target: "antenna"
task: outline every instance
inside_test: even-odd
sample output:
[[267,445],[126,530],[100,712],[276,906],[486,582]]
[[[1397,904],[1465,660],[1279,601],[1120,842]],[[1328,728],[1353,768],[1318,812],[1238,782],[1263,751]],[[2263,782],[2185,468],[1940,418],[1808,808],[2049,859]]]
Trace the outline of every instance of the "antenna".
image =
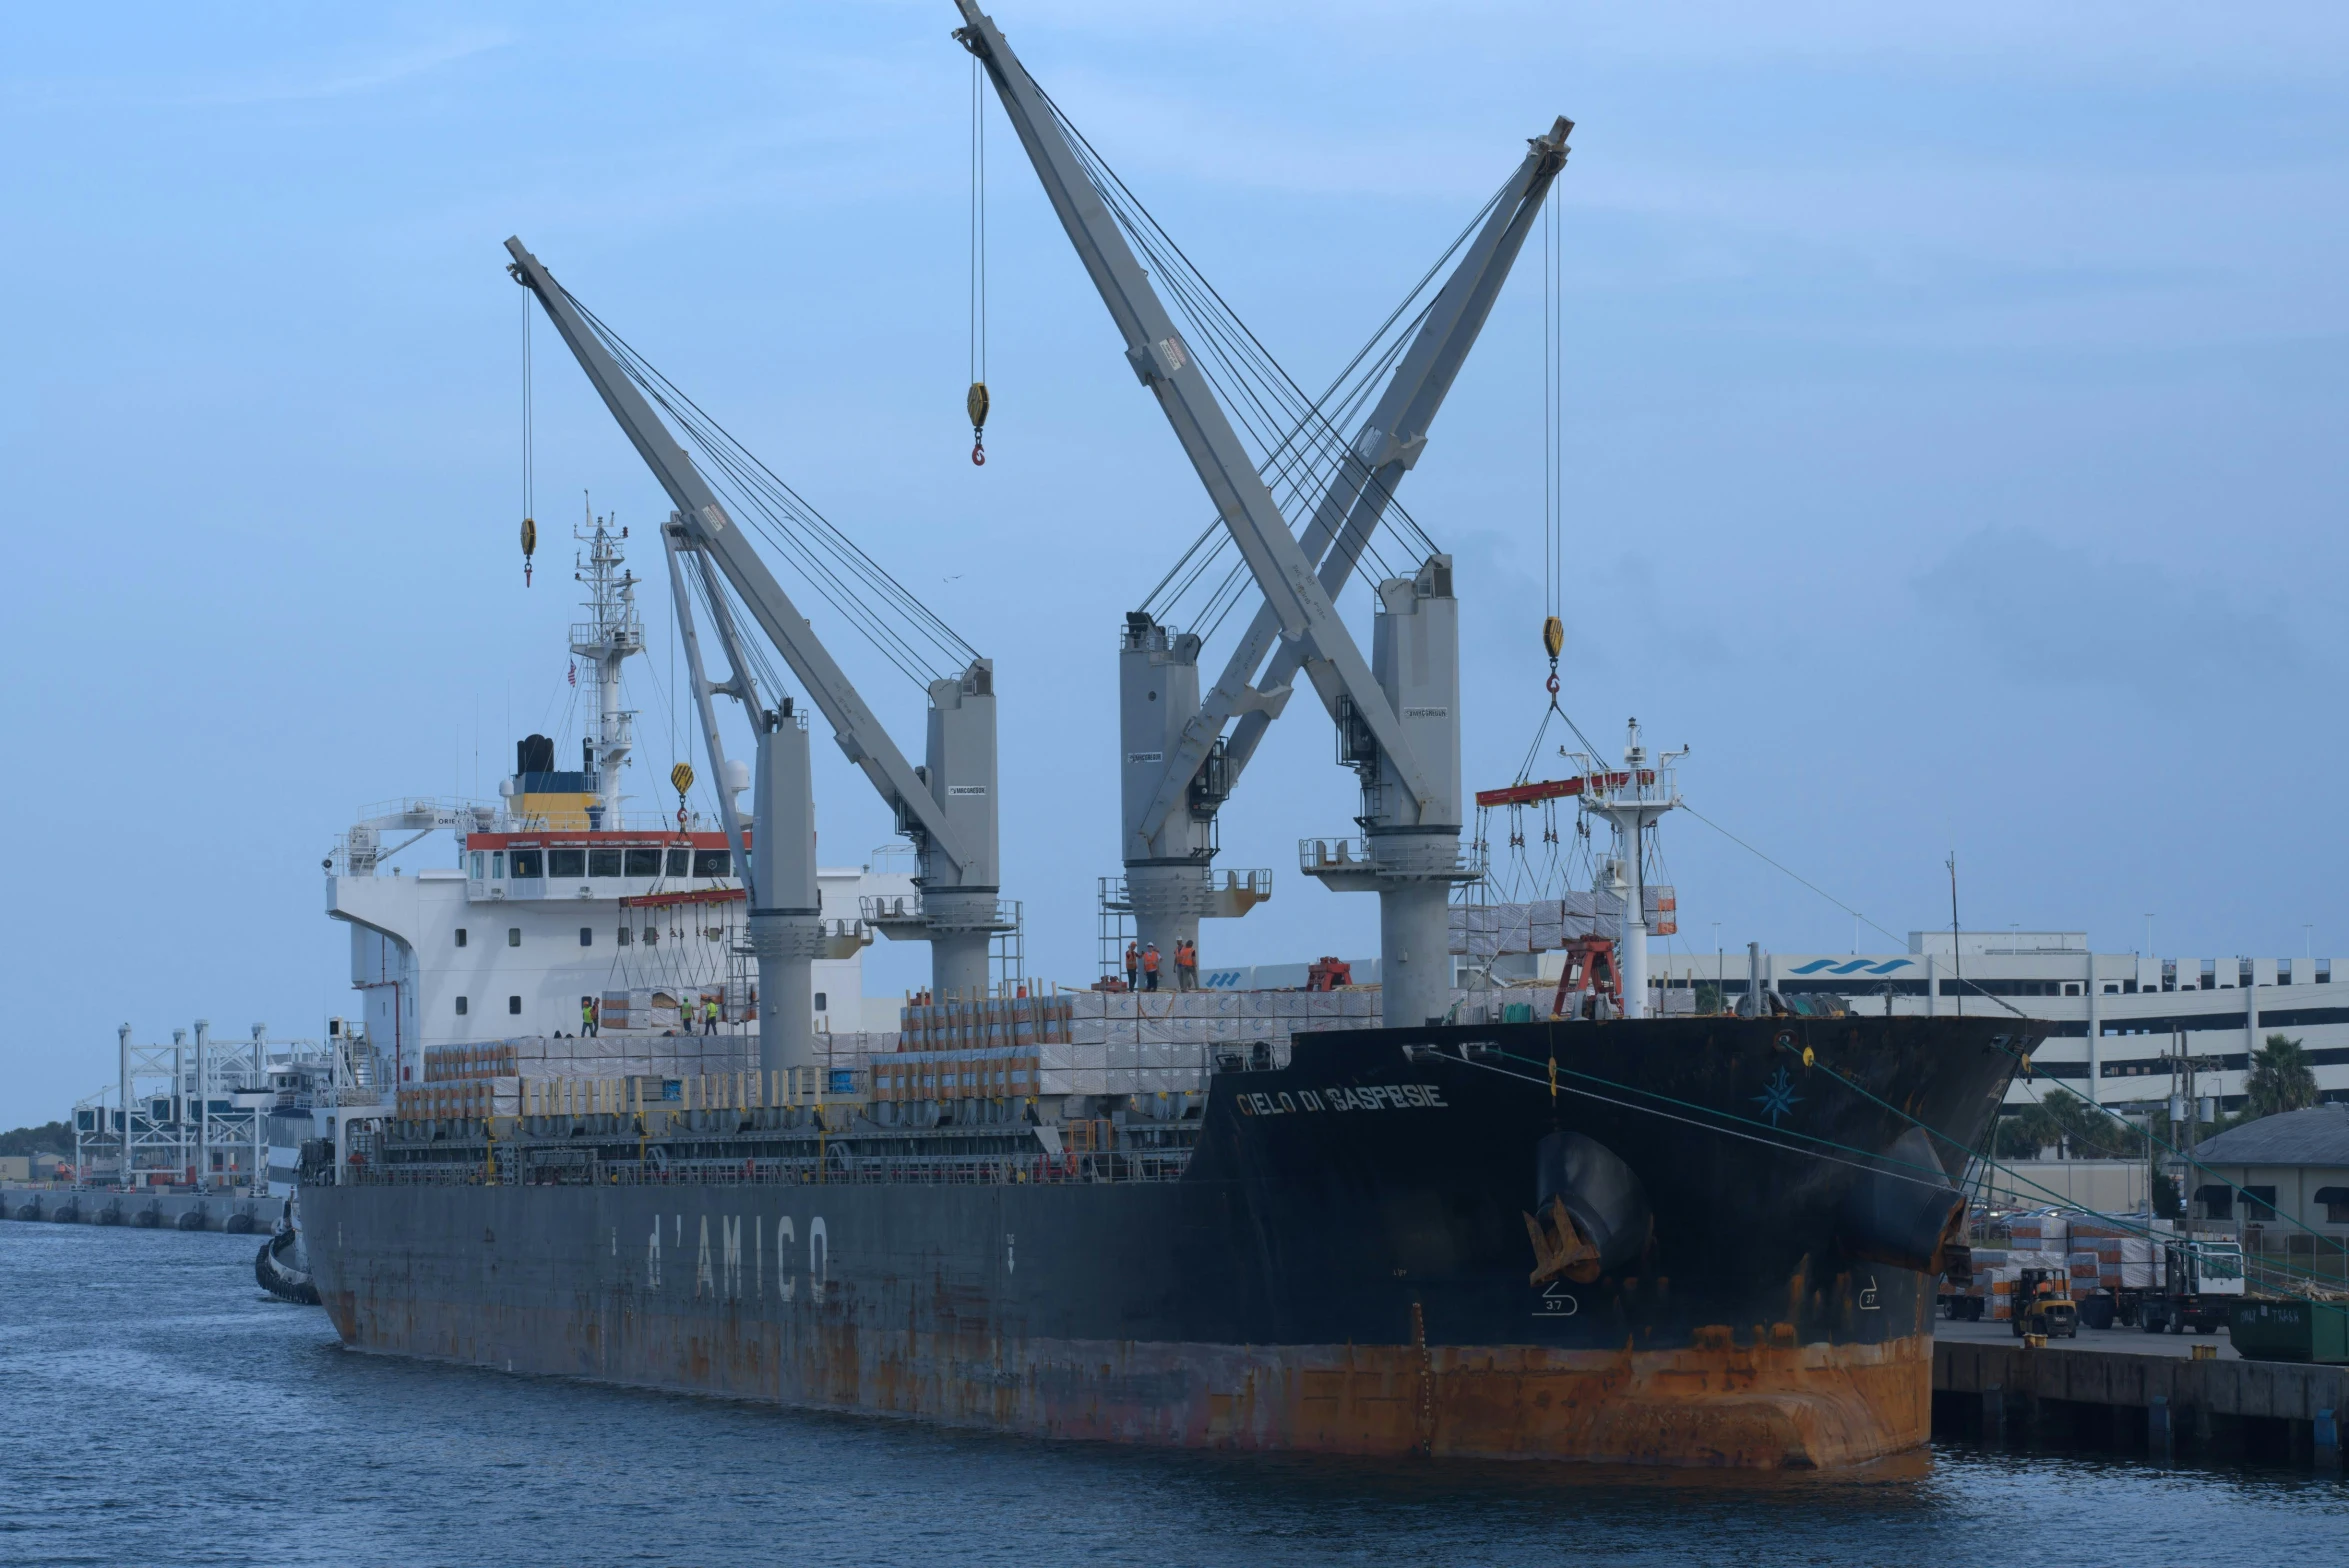
[[1957,980],[1956,1003],[1956,1015],[1963,1017],[1964,982],[1962,968],[1962,939],[1960,935],[1956,858],[1954,848],[1950,851],[1946,864],[1950,881],[1952,916],[1953,960]]

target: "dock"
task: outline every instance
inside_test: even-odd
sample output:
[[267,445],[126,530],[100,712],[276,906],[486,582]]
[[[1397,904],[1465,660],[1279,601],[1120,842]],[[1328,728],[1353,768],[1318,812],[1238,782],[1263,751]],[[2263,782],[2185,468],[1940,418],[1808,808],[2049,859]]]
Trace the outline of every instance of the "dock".
[[[1969,1325],[1940,1325],[1933,1362],[1933,1428],[1935,1435],[2059,1452],[2074,1451],[2143,1455],[2159,1462],[2251,1460],[2293,1464],[2325,1474],[2341,1474],[2340,1417],[2349,1411],[2349,1367],[2242,1359],[2220,1336],[2204,1339],[2112,1332],[2036,1349],[2004,1337],[1946,1332]],[[2212,1354],[2192,1354],[2197,1344]]]
[[147,1229],[207,1230],[235,1234],[268,1233],[283,1200],[243,1194],[176,1192],[126,1192],[50,1187],[0,1187],[0,1217],[10,1222],[115,1225]]

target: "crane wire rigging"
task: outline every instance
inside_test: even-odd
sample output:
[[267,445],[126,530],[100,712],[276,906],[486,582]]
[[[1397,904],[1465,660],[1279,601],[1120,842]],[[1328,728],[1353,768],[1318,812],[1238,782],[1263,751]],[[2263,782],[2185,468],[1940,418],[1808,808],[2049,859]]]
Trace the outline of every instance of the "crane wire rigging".
[[986,294],[985,169],[983,69],[976,54],[971,58],[971,177],[969,258],[970,328],[970,386],[966,396],[966,411],[972,425],[974,441],[970,459],[974,466],[985,466],[984,427],[991,403],[986,380]]
[[[1390,367],[1401,345],[1385,338],[1406,317],[1415,325],[1428,308],[1411,309],[1432,277],[1475,229],[1502,194],[1498,190],[1319,401],[1304,392],[1050,96],[1042,95],[1091,184],[1187,325],[1194,361],[1259,457],[1259,470],[1287,514],[1319,503],[1341,473],[1351,480],[1355,500],[1377,483],[1334,420],[1357,405],[1376,378],[1363,372]],[[1366,554],[1383,574],[1393,575],[1372,539],[1383,526],[1421,557],[1437,548],[1407,511],[1379,488],[1377,524],[1358,541],[1336,540],[1350,566]],[[1201,581],[1230,542],[1222,538],[1202,562],[1200,553],[1222,528],[1214,522],[1154,592],[1152,604],[1166,614]],[[1217,582],[1193,622],[1213,629],[1253,580],[1236,564]]]
[[520,540],[525,562],[525,587],[531,586],[536,539],[534,512],[534,394],[533,379],[532,325],[535,303],[526,291],[522,299],[522,465],[523,517],[520,528]]
[[[1586,736],[1562,705],[1559,666],[1564,644],[1563,607],[1564,416],[1563,373],[1563,245],[1561,203],[1555,186],[1545,196],[1540,220],[1543,238],[1541,331],[1543,608],[1542,643],[1548,662],[1546,708],[1511,783],[1528,784],[1548,744],[1552,722],[1561,724],[1580,746],[1585,773],[1612,770],[1607,754]],[[1589,861],[1589,823],[1578,814],[1574,828],[1580,842],[1570,858],[1562,852],[1555,799],[1540,802],[1544,864],[1537,870],[1527,853],[1526,803],[1508,804],[1509,892],[1520,895],[1527,887],[1541,893],[1557,887]],[[1479,850],[1489,855],[1490,807],[1480,806],[1474,838]],[[1630,846],[1644,861],[1650,844]],[[1573,758],[1561,743],[1558,754]]]
[[[1206,526],[1145,600],[1143,608],[1170,618],[1202,576],[1221,563],[1227,570],[1191,623],[1200,628],[1203,640],[1211,636],[1254,580],[1230,543],[1220,518]],[[1410,330],[1388,342],[1380,356],[1354,375],[1364,356],[1360,353],[1324,394],[1319,406],[1332,421],[1349,421],[1380,384],[1409,343]],[[1282,457],[1264,475],[1279,494],[1297,495],[1304,487],[1290,479],[1298,459]],[[1432,306],[1432,301],[1410,323],[1413,331]],[[1349,562],[1358,559],[1359,550],[1349,554]]]
[[736,516],[768,540],[819,598],[850,624],[899,672],[925,691],[931,682],[958,675],[979,657],[976,650],[569,291],[564,296],[621,367],[623,372],[675,425],[708,481]]

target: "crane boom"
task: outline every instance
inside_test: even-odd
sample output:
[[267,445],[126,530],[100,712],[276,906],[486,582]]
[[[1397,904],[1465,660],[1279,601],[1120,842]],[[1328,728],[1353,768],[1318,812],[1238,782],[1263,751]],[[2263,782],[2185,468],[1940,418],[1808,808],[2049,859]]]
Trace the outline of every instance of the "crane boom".
[[862,770],[902,823],[910,821],[959,871],[972,868],[975,858],[916,772],[732,519],[679,443],[583,318],[572,300],[516,236],[505,241],[516,280],[530,288],[604,402],[681,515],[681,525],[724,574],[829,723],[845,756]]
[[1336,610],[1237,433],[1036,85],[977,0],[955,0],[966,24],[953,35],[982,63],[1054,209],[1125,342],[1128,362],[1156,398],[1286,638],[1308,652],[1303,666],[1334,718],[1344,697],[1367,726],[1406,789],[1423,806],[1441,799],[1438,787],[1416,759],[1397,714]]
[[[721,685],[708,681],[679,559],[681,527],[674,523],[662,531],[677,627],[687,658],[692,694],[707,750],[713,790],[717,797],[722,825],[728,839],[732,861],[744,884],[748,908],[761,907],[751,861],[746,852],[739,810],[725,775],[725,758],[711,698],[722,692],[735,696],[756,722],[761,712],[754,683],[733,644],[730,629],[720,624],[730,664],[728,681]],[[706,575],[703,582],[716,613],[724,609]],[[705,556],[695,563],[704,574],[710,571]]]
[[[1567,155],[1572,122],[1561,115],[1547,134],[1528,140],[1528,152],[1493,204],[1489,216],[1436,297],[1377,405],[1368,413],[1299,542],[1305,556],[1319,563],[1319,584],[1333,603],[1348,582],[1365,542],[1424,446],[1427,432],[1476,340]],[[1282,629],[1269,604],[1261,607],[1172,754],[1140,826],[1140,838],[1151,839],[1183,801],[1201,763],[1235,712],[1241,717],[1226,752],[1225,788],[1234,787],[1308,654],[1301,644],[1284,640],[1260,682],[1255,673]]]

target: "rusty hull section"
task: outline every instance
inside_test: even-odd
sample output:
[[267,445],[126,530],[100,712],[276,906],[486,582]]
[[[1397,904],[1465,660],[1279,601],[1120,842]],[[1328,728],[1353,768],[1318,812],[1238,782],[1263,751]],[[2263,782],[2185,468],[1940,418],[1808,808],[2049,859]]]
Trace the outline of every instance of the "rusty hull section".
[[803,1327],[732,1310],[690,1315],[612,1307],[582,1312],[369,1298],[340,1290],[328,1302],[337,1331],[350,1347],[526,1373],[579,1375],[602,1381],[1046,1437],[1199,1448],[1406,1457],[1575,1461],[1750,1469],[1831,1468],[1860,1464],[1923,1444],[1929,1436],[1932,1339],[1924,1334],[1869,1346],[1795,1345],[1790,1334],[1716,1332],[1694,1347],[1657,1351],[1395,1345],[1242,1346],[1154,1342],[1008,1341],[988,1335],[879,1330],[832,1312]]

